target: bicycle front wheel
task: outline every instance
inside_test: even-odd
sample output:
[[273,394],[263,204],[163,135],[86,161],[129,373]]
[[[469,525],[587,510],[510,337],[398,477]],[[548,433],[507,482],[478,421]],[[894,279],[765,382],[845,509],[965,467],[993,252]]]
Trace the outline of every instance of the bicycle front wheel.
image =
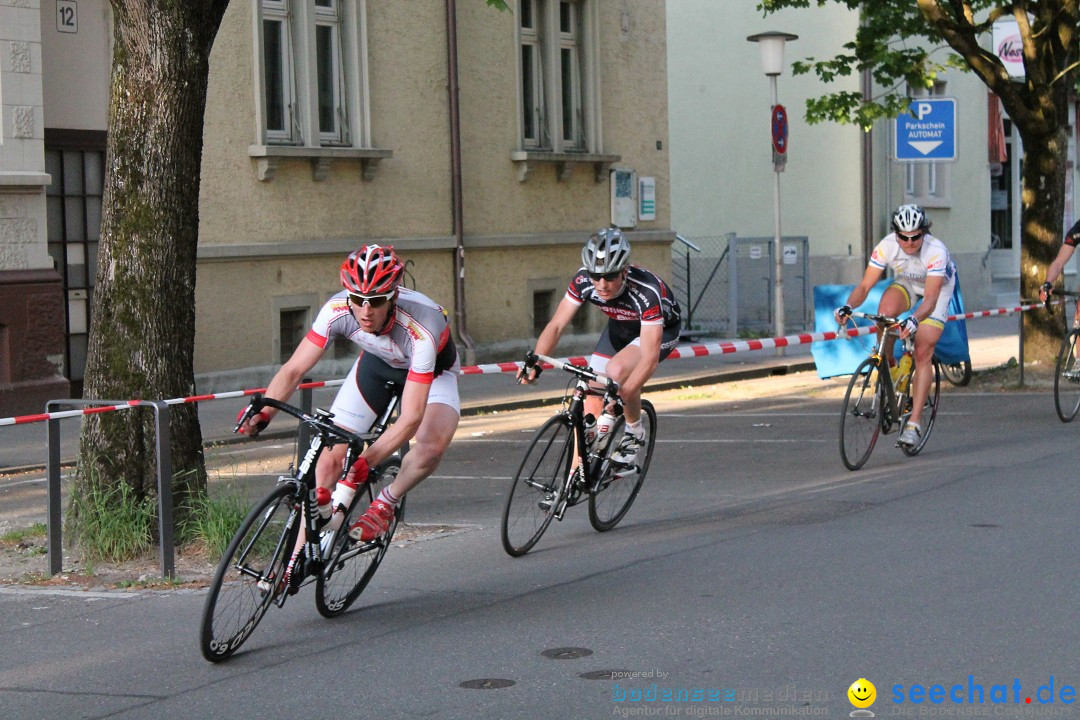
[[[374,491],[391,483],[400,469],[401,458],[393,457],[379,468],[380,474],[377,483],[366,483],[367,492],[357,494],[341,526],[328,537],[324,534],[321,543],[325,564],[316,581],[316,606],[319,613],[328,618],[339,615],[349,608],[365,589],[381,563],[389,547],[397,527],[403,518],[407,498],[403,497],[398,505],[393,519],[385,536],[369,542],[355,542],[348,537],[349,528],[360,513],[366,510],[374,496]],[[358,502],[362,497],[366,502]]]
[[549,526],[565,490],[575,446],[571,419],[566,414],[559,414],[549,419],[534,435],[508,491],[502,515],[501,537],[504,550],[512,556],[522,556],[533,547]]
[[209,661],[218,662],[230,657],[249,637],[278,594],[278,586],[296,537],[300,514],[297,496],[292,485],[283,484],[276,487],[251,510],[229,545],[217,569],[204,606],[200,635],[202,655]]
[[[939,361],[933,357],[932,369],[933,374],[927,400],[920,418],[921,433],[919,442],[913,446],[899,445],[904,453],[909,456],[917,455],[924,447],[929,438],[934,426],[940,398],[941,368]],[[901,397],[901,402],[906,405],[910,396],[906,394]],[[910,413],[906,413],[901,422],[901,427],[903,427]]]
[[1080,407],[1080,368],[1077,357],[1077,343],[1080,338],[1080,330],[1074,329],[1063,339],[1057,360],[1054,382],[1054,391],[1055,407],[1058,415],[1062,422],[1069,423],[1075,418]]
[[840,422],[839,445],[842,461],[849,470],[857,470],[865,463],[874,448],[882,426],[883,401],[878,368],[878,361],[869,357],[859,365],[850,381],[844,398]]
[[[595,529],[602,532],[614,528],[626,514],[636,498],[642,486],[649,467],[656,439],[656,411],[649,400],[642,400],[641,418],[646,434],[646,445],[640,450],[635,467],[627,468],[611,461],[610,456],[618,446],[622,433],[613,436],[607,446],[600,470],[600,480],[596,492],[590,493],[588,506],[590,522]],[[614,433],[618,430],[625,432],[625,423],[619,423]]]

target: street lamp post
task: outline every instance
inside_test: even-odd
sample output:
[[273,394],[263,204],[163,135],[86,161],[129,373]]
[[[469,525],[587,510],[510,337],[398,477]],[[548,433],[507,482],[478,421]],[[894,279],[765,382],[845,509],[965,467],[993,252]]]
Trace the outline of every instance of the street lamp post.
[[[786,115],[780,118],[784,126],[782,137],[778,137],[778,130],[775,126],[778,120],[777,78],[783,72],[784,60],[784,49],[786,42],[796,40],[798,36],[790,33],[771,31],[748,36],[747,41],[759,43],[763,73],[770,78],[772,117],[774,184],[774,277],[773,287],[774,303],[774,332],[776,337],[782,337],[784,333],[784,306],[782,288],[782,266],[780,188],[779,178],[786,162],[787,120]],[[784,355],[784,349],[780,346],[777,350],[777,355]]]

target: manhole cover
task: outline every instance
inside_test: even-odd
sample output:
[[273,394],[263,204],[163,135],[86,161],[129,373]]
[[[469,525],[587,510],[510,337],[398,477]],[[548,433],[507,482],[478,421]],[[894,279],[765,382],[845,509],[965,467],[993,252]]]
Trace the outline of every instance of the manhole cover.
[[461,687],[467,689],[499,689],[509,687],[514,685],[515,681],[507,679],[495,678],[483,678],[464,681],[458,684]]
[[582,673],[578,676],[587,680],[610,680],[614,678],[616,673],[620,677],[624,677],[629,676],[629,671],[620,669],[613,670],[599,670]]
[[542,655],[550,659],[557,659],[561,660],[582,658],[592,654],[592,650],[585,648],[569,647],[563,648],[555,648],[542,651]]

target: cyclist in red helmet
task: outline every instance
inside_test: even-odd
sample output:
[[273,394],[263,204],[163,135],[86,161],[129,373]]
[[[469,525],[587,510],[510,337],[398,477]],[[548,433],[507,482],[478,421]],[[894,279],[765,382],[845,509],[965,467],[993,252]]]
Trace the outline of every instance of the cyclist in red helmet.
[[[445,310],[421,293],[399,286],[405,268],[391,246],[369,245],[351,254],[341,265],[340,278],[344,290],[333,296],[321,309],[313,325],[292,356],[275,375],[264,394],[286,402],[304,376],[315,366],[335,338],[347,338],[362,349],[331,407],[335,423],[356,433],[366,432],[392,399],[386,383],[392,380],[402,387],[400,413],[397,421],[363,452],[346,479],[334,484],[339,476],[346,446],[338,445],[321,455],[317,469],[319,511],[340,523],[341,509],[348,507],[358,485],[366,481],[369,470],[413,440],[394,482],[382,490],[363,516],[350,529],[351,538],[369,541],[385,534],[397,505],[407,492],[436,469],[457,428],[460,412],[457,378],[460,369]],[[241,430],[253,436],[265,428],[277,411],[266,407]]]

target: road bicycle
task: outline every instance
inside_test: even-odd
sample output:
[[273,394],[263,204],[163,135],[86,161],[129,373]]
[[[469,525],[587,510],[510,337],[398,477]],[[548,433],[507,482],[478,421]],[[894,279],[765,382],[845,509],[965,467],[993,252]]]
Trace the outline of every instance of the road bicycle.
[[[1077,358],[1078,351],[1077,345],[1080,340],[1080,329],[1074,316],[1074,328],[1063,337],[1057,358],[1054,379],[1054,397],[1056,411],[1061,421],[1067,423],[1072,421],[1080,410],[1080,362]],[[1047,298],[1046,306],[1049,308],[1051,297],[1062,296],[1072,298],[1080,297],[1080,292],[1054,290],[1051,296]]]
[[[398,403],[400,388],[392,382],[393,399],[368,432],[356,435],[331,423],[332,413],[317,408],[311,416],[298,408],[276,400],[255,395],[237,425],[237,430],[263,407],[273,407],[300,420],[299,431],[310,434],[308,448],[297,466],[281,477],[270,492],[252,507],[221,559],[209,589],[201,620],[200,641],[203,657],[216,663],[230,657],[249,637],[272,604],[280,607],[303,586],[315,582],[315,601],[318,612],[326,618],[336,617],[348,609],[364,590],[381,563],[404,512],[404,497],[385,536],[370,542],[353,541],[348,534],[355,509],[365,510],[382,486],[393,481],[400,467],[400,453],[371,470],[369,481],[360,488],[336,531],[320,518],[316,504],[315,468],[321,452],[337,444],[348,444],[343,468],[350,468],[366,446],[382,435]],[[306,532],[302,550],[287,581],[284,573],[302,529]]]
[[[655,444],[657,421],[654,406],[647,400],[642,400],[642,419],[647,439],[634,464],[619,463],[612,457],[626,430],[617,383],[603,374],[541,355],[528,353],[525,362],[529,369],[541,361],[574,377],[562,410],[546,421],[535,433],[507,493],[502,516],[501,537],[504,550],[513,557],[524,555],[535,545],[553,520],[562,520],[567,508],[587,500],[590,523],[599,532],[611,530],[621,521],[635,500],[647,474]],[[594,383],[603,385],[603,407],[614,410],[615,419],[609,431],[587,441],[586,425],[592,417],[584,413],[585,396],[593,391]]]
[[[898,319],[882,315],[857,312],[851,312],[850,317],[869,319],[878,326],[878,340],[868,357],[859,364],[847,387],[840,420],[839,447],[844,465],[850,470],[857,470],[867,461],[881,432],[888,434],[901,429],[911,413],[911,394],[914,369],[909,379],[899,378],[903,388],[897,391],[884,349],[888,334],[897,335]],[[924,448],[933,428],[939,403],[941,372],[940,365],[936,357],[932,361],[933,376],[926,404],[921,417],[922,432],[918,443],[913,446],[897,444],[909,457],[916,455]],[[905,352],[912,352],[913,342],[910,336],[903,340]]]

